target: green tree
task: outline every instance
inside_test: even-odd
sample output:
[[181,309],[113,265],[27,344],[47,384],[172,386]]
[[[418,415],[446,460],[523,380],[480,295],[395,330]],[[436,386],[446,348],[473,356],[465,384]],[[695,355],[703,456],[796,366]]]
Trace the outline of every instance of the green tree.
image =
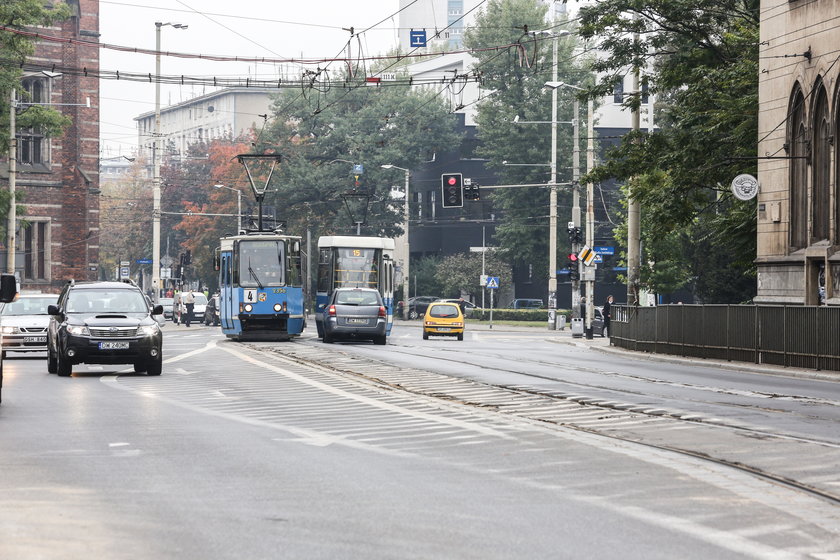
[[[488,166],[498,173],[503,184],[548,184],[550,180],[551,144],[550,124],[518,124],[513,120],[551,122],[552,94],[544,82],[552,80],[552,39],[539,35],[527,34],[525,30],[541,30],[547,27],[558,32],[561,26],[545,24],[546,5],[536,0],[491,0],[476,19],[475,26],[464,32],[465,46],[477,50],[475,67],[481,71],[482,86],[493,92],[478,104],[478,135],[481,141],[477,154],[489,160]],[[505,255],[513,261],[532,264],[535,276],[548,278],[549,189],[544,187],[497,189],[491,198],[502,216],[495,235]],[[576,43],[572,36],[558,39],[558,80],[572,84],[580,84],[589,80],[584,58],[574,54]],[[571,182],[572,127],[562,123],[558,131],[558,183]],[[571,91],[561,88],[558,92],[558,121],[568,122],[573,120]],[[571,188],[567,186],[558,190],[558,207],[571,208]],[[519,42],[519,47],[502,52],[482,48]],[[557,248],[567,246],[566,235],[561,235]],[[506,165],[502,162],[521,164],[536,165]]]
[[[400,234],[403,217],[401,206],[390,199],[390,185],[402,183],[402,171],[381,169],[381,164],[390,164],[408,169],[416,169],[432,154],[459,142],[455,118],[436,94],[400,85],[366,87],[358,78],[329,82],[322,76],[318,85],[304,92],[287,90],[276,97],[273,119],[255,147],[258,153],[273,152],[282,154],[283,160],[275,175],[265,203],[278,207],[290,233],[302,232],[309,228],[317,235],[356,232],[342,196],[349,193],[368,197],[367,223],[362,229],[362,234],[393,236]],[[363,174],[352,173],[355,164],[364,165]]]
[[[9,139],[11,92],[15,90],[17,100],[25,102],[29,99],[28,94],[22,87],[21,82],[23,64],[35,51],[35,41],[30,37],[18,34],[14,30],[25,30],[35,26],[48,26],[65,19],[70,16],[70,9],[65,3],[47,3],[40,0],[4,0],[0,5],[0,21],[7,28],[0,31],[0,152],[7,154],[9,149]],[[48,136],[56,136],[61,134],[64,128],[70,124],[70,119],[54,109],[44,106],[29,106],[16,110],[16,128],[38,127]],[[5,217],[8,213],[9,200],[7,191],[0,192],[0,214]]]
[[483,267],[481,253],[464,253],[444,257],[437,267],[436,276],[443,289],[443,294],[447,297],[453,298],[458,297],[463,293],[472,294],[480,294],[483,287],[480,282],[482,267],[487,275],[499,277],[501,286],[510,286],[512,282],[512,270],[507,258],[495,253],[487,253]]
[[[704,280],[706,276],[754,279],[755,231],[755,201],[743,202],[733,198],[726,188],[737,174],[756,171],[759,1],[755,0],[612,0],[581,8],[579,33],[586,38],[596,39],[607,55],[593,64],[603,77],[589,94],[602,95],[611,91],[616,79],[635,67],[642,68],[642,82],[659,97],[654,121],[659,130],[628,135],[592,176],[598,181],[612,177],[628,182],[629,195],[641,203],[646,244],[642,260],[673,268],[675,263],[652,259],[653,253],[666,253],[692,274],[697,298],[712,302],[739,302],[750,298],[755,291],[755,281],[726,285]],[[727,247],[729,254],[725,262],[708,258],[709,252],[690,249],[705,246]],[[662,292],[675,277],[665,273],[666,281],[652,273],[648,275],[648,288]],[[642,97],[632,93],[625,102],[628,107],[638,106]],[[684,251],[671,251],[677,238]]]
[[438,280],[437,273],[438,267],[441,262],[442,258],[436,255],[428,255],[412,261],[410,269],[410,297],[417,295],[440,295],[444,293],[444,285]]

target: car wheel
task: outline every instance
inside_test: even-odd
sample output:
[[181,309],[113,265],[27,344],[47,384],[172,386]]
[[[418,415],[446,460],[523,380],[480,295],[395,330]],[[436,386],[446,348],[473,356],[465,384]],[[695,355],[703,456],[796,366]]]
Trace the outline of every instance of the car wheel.
[[429,339],[429,335],[428,332],[424,331],[422,335],[424,341]]
[[53,374],[57,372],[57,361],[55,357],[52,352],[48,348],[47,365],[47,369],[48,373]]
[[152,376],[160,376],[162,372],[162,355],[157,358],[153,358],[148,361],[145,368],[147,375]]
[[458,341],[463,341],[464,337],[463,333],[459,334],[457,336]]
[[72,366],[66,358],[62,357],[61,353],[58,351],[57,358],[57,367],[56,372],[59,376],[66,377],[71,375],[72,371]]
[[323,336],[323,342],[328,344],[333,343],[334,340],[332,336],[328,334],[325,333]]
[[133,368],[135,373],[140,373],[146,371],[146,366],[145,362],[140,361],[133,363]]
[[418,312],[415,310],[410,310],[409,313],[409,319],[417,319],[419,316]]
[[387,336],[383,335],[382,336],[378,336],[373,339],[374,344],[379,345],[385,345],[386,343],[386,337]]

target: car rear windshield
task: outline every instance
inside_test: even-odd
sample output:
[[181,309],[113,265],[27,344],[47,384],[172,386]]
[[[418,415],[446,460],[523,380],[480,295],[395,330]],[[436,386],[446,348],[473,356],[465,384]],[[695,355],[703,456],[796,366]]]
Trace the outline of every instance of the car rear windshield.
[[430,317],[441,318],[453,318],[458,316],[459,310],[457,306],[451,305],[435,305],[431,307],[430,312]]
[[381,305],[379,294],[375,292],[347,291],[349,292],[336,292],[335,304],[342,305]]
[[71,291],[68,297],[67,306],[67,312],[72,313],[141,313],[150,311],[148,305],[141,292],[132,290],[100,290],[88,289]]

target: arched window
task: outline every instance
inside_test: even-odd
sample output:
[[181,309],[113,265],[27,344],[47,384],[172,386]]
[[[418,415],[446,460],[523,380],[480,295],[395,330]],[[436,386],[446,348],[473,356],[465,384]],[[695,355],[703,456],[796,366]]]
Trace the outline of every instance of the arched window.
[[830,192],[831,134],[829,116],[829,107],[827,93],[821,81],[816,84],[814,103],[812,134],[812,217],[812,241],[828,240],[830,233]]
[[791,98],[789,111],[790,117],[787,134],[788,154],[791,158],[789,168],[790,204],[789,208],[790,224],[790,245],[793,250],[804,248],[807,244],[807,161],[806,157],[808,152],[807,129],[805,122],[805,102],[803,94],[798,84]]

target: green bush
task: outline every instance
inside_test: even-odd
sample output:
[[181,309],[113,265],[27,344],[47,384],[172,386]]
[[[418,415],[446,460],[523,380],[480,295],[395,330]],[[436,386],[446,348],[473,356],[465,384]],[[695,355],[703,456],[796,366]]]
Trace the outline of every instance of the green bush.
[[[501,321],[547,321],[548,313],[548,309],[493,309],[493,319]],[[485,309],[475,308],[469,318],[481,321],[489,321],[490,317],[490,309]],[[570,310],[564,309],[557,309],[557,316],[565,315],[567,319],[567,323],[569,322]]]

